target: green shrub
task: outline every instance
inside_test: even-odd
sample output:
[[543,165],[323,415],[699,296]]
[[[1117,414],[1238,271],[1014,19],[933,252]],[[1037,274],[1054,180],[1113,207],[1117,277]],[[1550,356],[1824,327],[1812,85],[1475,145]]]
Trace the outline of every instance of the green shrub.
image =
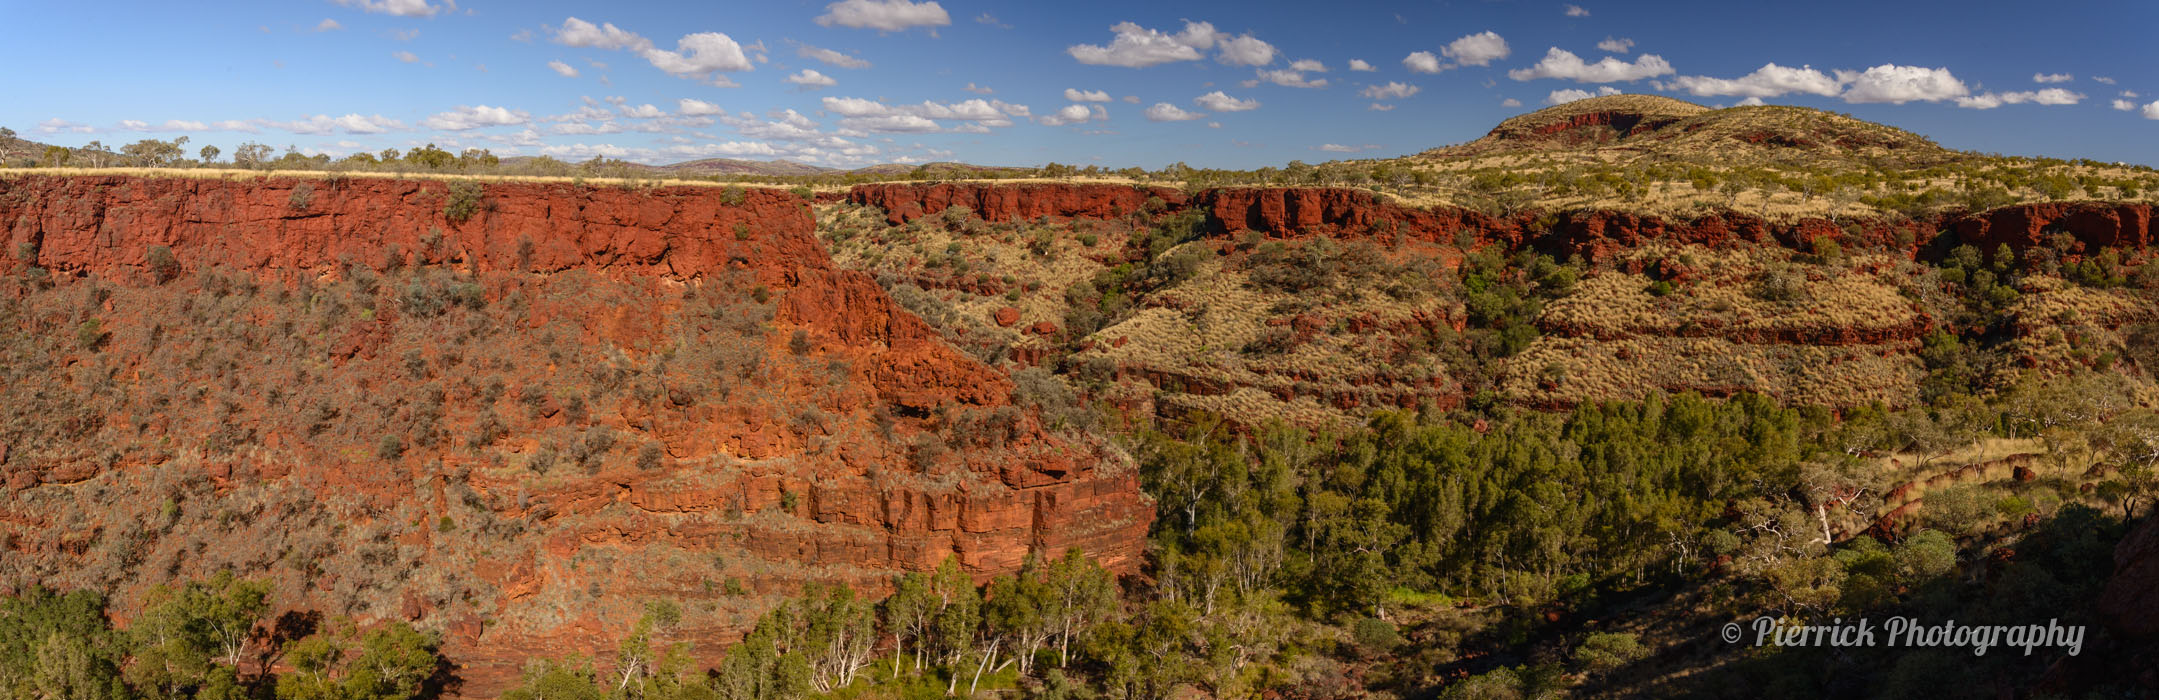
[[450,183],[449,192],[443,211],[445,218],[454,223],[461,223],[467,221],[479,211],[481,203],[482,193],[481,185],[476,181],[468,180],[460,180]]
[[1624,633],[1593,633],[1573,652],[1572,659],[1578,669],[1590,672],[1603,672],[1618,668],[1646,657],[1648,653],[1635,635]]
[[171,249],[167,246],[160,245],[149,248],[147,252],[147,259],[151,273],[157,282],[161,284],[171,281],[179,276],[181,269]]
[[294,186],[288,198],[288,204],[293,211],[304,212],[310,208],[315,188],[313,183],[308,181],[302,181]]
[[745,191],[741,186],[735,185],[730,185],[721,192],[720,198],[723,203],[732,206],[738,206],[742,204],[746,201],[746,195]]

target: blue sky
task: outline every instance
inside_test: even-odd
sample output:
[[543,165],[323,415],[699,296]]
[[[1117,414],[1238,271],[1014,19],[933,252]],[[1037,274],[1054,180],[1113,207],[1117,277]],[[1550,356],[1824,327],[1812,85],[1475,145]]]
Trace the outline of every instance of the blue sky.
[[1668,95],[1715,106],[1757,100],[1830,109],[1917,131],[1955,149],[2159,164],[2159,2],[1818,2],[1814,3],[1457,1],[1453,2],[1021,2],[1013,0],[883,0],[637,3],[471,0],[298,0],[204,3],[73,3],[0,0],[0,14],[19,29],[0,45],[0,122],[35,140],[72,145],[190,136],[190,147],[256,142],[336,155],[426,144],[581,160],[598,154],[660,164],[703,157],[795,160],[836,167],[945,160],[1001,165],[1080,164],[1241,168],[1403,154],[1477,138],[1501,119],[1564,99],[1614,91]]

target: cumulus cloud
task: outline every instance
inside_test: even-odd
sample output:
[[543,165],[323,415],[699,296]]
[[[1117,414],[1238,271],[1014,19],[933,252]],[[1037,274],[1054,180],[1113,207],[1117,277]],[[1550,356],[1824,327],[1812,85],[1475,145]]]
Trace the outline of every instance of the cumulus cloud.
[[1374,71],[1377,69],[1369,63],[1361,59],[1351,59],[1348,64],[1351,71],[1358,71],[1365,72]]
[[[476,106],[460,106],[453,110],[437,114],[420,123],[424,127],[438,130],[459,131],[498,126],[520,125],[529,122],[530,113],[503,108],[480,105]],[[657,110],[646,104],[644,108]],[[357,131],[353,133],[369,133]]]
[[1439,73],[1443,68],[1437,56],[1431,52],[1423,51],[1409,53],[1402,61],[1402,64],[1411,71],[1422,73]]
[[1422,89],[1417,86],[1398,82],[1390,82],[1383,85],[1373,85],[1367,87],[1358,94],[1369,99],[1379,100],[1400,99],[1415,95]]
[[1597,44],[1598,49],[1612,53],[1629,53],[1636,42],[1630,38],[1616,38],[1608,36]]
[[1633,81],[1674,73],[1670,64],[1658,55],[1650,54],[1641,55],[1631,63],[1608,56],[1595,63],[1587,63],[1573,53],[1553,46],[1544,58],[1530,68],[1510,70],[1508,76],[1518,82],[1544,78],[1570,79],[1579,82],[1595,83]]
[[1924,101],[1933,102],[1962,97],[1969,93],[1969,89],[1946,68],[1930,68],[1885,64],[1870,68],[1863,72],[1837,71],[1838,80],[1851,85],[1842,97],[1848,103],[1886,103],[1901,104],[1912,101]]
[[1220,41],[1216,61],[1226,65],[1249,66],[1260,66],[1270,64],[1275,59],[1276,49],[1270,44],[1247,34],[1231,38],[1225,38]]
[[1518,99],[1512,98],[1506,98],[1501,103],[1503,107],[1519,107],[1523,105]]
[[2047,88],[2042,90],[1998,93],[1988,92],[1976,96],[1955,98],[1956,104],[1960,107],[1976,109],[1991,109],[2007,104],[2068,105],[2078,104],[2084,99],[2085,95],[2061,88]]
[[754,70],[753,65],[740,44],[724,33],[710,32],[693,33],[680,38],[674,51],[659,49],[649,39],[607,23],[597,25],[571,16],[556,30],[554,40],[567,46],[613,50],[627,50],[637,54],[662,71],[681,78],[704,80],[718,86],[735,86],[721,73]]
[[1800,93],[1834,97],[1843,90],[1843,82],[1808,66],[1793,68],[1770,63],[1749,74],[1735,79],[1725,79],[1702,76],[1681,76],[1653,83],[1657,89],[1683,91],[1696,96],[1722,96],[1775,97],[1791,93]]
[[1320,61],[1312,59],[1302,59],[1291,62],[1288,67],[1292,70],[1310,72],[1327,72],[1325,65]]
[[1328,80],[1324,79],[1310,80],[1297,70],[1257,70],[1257,79],[1243,83],[1247,87],[1256,86],[1260,81],[1288,87],[1303,88],[1323,88],[1328,84]]
[[836,80],[813,69],[804,69],[799,72],[784,78],[785,82],[800,86],[805,90],[813,90],[836,85]]
[[992,127],[1011,126],[1013,116],[1029,116],[1029,107],[996,100],[972,99],[948,104],[926,101],[917,104],[895,105],[854,97],[826,97],[820,101],[826,111],[843,117],[841,124],[843,131],[868,132],[927,132],[943,130],[935,120],[955,120],[973,123],[954,129],[981,133]]
[[1565,15],[1569,17],[1586,17],[1590,16],[1590,12],[1584,8],[1577,5],[1565,4]]
[[2145,105],[2141,111],[2144,118],[2154,120],[2159,120],[2159,100],[2155,102]]
[[683,98],[678,101],[678,112],[684,116],[700,116],[725,115],[725,110],[718,105],[700,100],[689,98]]
[[313,31],[320,32],[324,32],[338,30],[343,28],[342,24],[336,20],[326,18],[316,25]]
[[827,5],[827,12],[814,19],[820,25],[875,29],[882,31],[899,31],[918,26],[932,27],[950,25],[950,15],[936,2],[911,2],[907,0],[845,0]]
[[2102,76],[2091,76],[2092,80],[2103,84],[2112,85],[2116,84],[2116,80],[2114,78]]
[[2112,107],[2117,110],[2124,111],[2134,111],[2138,106],[2132,101],[2125,99],[2114,99],[2112,102]]
[[1189,112],[1168,103],[1157,103],[1144,110],[1144,116],[1151,121],[1163,122],[1168,121],[1184,121],[1200,119],[1207,115],[1201,113]]
[[654,119],[667,116],[665,111],[649,103],[636,106],[622,105],[619,109],[624,117],[636,119]]
[[1065,99],[1072,102],[1109,102],[1112,98],[1104,91],[1083,91],[1071,88],[1067,88],[1064,92]]
[[1101,105],[1071,104],[1059,109],[1055,112],[1036,118],[1037,122],[1046,126],[1063,126],[1107,119],[1107,111]]
[[402,62],[407,63],[416,63],[420,61],[419,57],[408,51],[398,51],[393,53],[393,57]]
[[803,44],[797,47],[798,56],[813,59],[832,66],[850,69],[863,69],[871,67],[871,62],[834,50]]
[[1564,89],[1552,91],[1545,100],[1546,105],[1558,105],[1599,96],[1606,96],[1620,94],[1621,90],[1608,86],[1600,86],[1595,93],[1580,89]]
[[1173,35],[1146,28],[1129,21],[1113,25],[1111,29],[1115,36],[1108,45],[1075,45],[1067,48],[1067,53],[1080,63],[1092,65],[1108,65],[1137,68],[1172,62],[1198,60],[1202,51],[1213,47],[1219,35],[1210,23],[1186,21],[1183,31]]
[[433,4],[427,0],[337,0],[339,5],[357,8],[367,12],[404,16],[432,17],[443,8]]
[[405,128],[403,122],[378,115],[368,116],[349,114],[340,117],[330,117],[326,115],[311,115],[294,122],[265,122],[269,126],[300,134],[324,134],[339,130],[352,134],[377,134]]
[[1241,99],[1232,97],[1221,91],[1216,91],[1195,98],[1194,103],[1202,108],[1218,112],[1236,112],[1253,110],[1262,105],[1257,99]]
[[1352,146],[1329,143],[1316,147],[1316,150],[1335,153],[1354,153],[1378,148],[1377,144],[1367,144]]
[[1735,106],[1745,107],[1746,106],[1765,106],[1767,103],[1761,97],[1749,96],[1735,104]]
[[978,86],[975,82],[970,82],[961,89],[976,94],[993,94],[995,90],[987,86]]
[[574,78],[579,76],[579,71],[573,67],[559,60],[552,60],[547,63],[549,68],[563,77]]
[[1441,49],[1441,54],[1454,60],[1457,65],[1472,66],[1485,66],[1495,60],[1507,58],[1511,51],[1506,41],[1499,35],[1490,30],[1458,38]]
[[2063,83],[2073,81],[2073,75],[2065,73],[2048,74],[2044,73],[2035,73],[2033,77],[2034,82],[2043,84],[2052,83]]

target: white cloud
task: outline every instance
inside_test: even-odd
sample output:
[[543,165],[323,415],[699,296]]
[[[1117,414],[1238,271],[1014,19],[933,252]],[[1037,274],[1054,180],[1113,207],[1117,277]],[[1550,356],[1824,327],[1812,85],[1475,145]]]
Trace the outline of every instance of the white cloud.
[[1070,104],[1053,113],[1036,118],[1037,122],[1046,126],[1061,126],[1108,119],[1106,109],[1099,105]]
[[340,5],[361,9],[367,12],[404,16],[415,16],[430,17],[443,9],[425,0],[336,0]]
[[1911,101],[1926,101],[1931,102],[1965,96],[1969,91],[1963,82],[1957,79],[1945,68],[1930,68],[1886,64],[1870,68],[1863,72],[1837,71],[1838,80],[1852,86],[1841,96],[1848,103],[1888,103],[1901,104]]
[[335,19],[330,19],[326,18],[316,25],[313,31],[320,32],[324,32],[342,29],[343,25]]
[[1131,104],[1138,104],[1142,100],[1136,95],[1126,95],[1121,98],[1121,101]]
[[1765,106],[1767,103],[1761,97],[1755,96],[1749,96],[1736,103],[1735,106]]
[[700,100],[688,98],[683,98],[678,101],[678,112],[684,116],[698,116],[725,115],[725,110],[718,105]]
[[1571,79],[1576,81],[1593,83],[1631,81],[1670,74],[1674,70],[1661,56],[1650,54],[1641,55],[1632,63],[1619,60],[1613,57],[1606,57],[1595,63],[1586,63],[1575,54],[1553,46],[1541,61],[1530,68],[1510,70],[1508,76],[1520,82],[1543,78]]
[[[458,131],[499,126],[519,125],[529,122],[531,116],[527,112],[510,110],[505,108],[480,105],[475,107],[459,106],[455,110],[437,114],[421,122],[422,126],[432,129]],[[656,109],[646,104],[647,109]]]
[[826,97],[820,101],[826,111],[843,117],[841,124],[843,131],[870,132],[928,132],[942,130],[935,120],[954,120],[974,122],[954,129],[977,133],[986,132],[987,128],[1011,126],[1013,116],[1029,116],[1029,107],[996,100],[972,99],[949,104],[927,101],[910,105],[893,105],[861,98],[847,97]]
[[1368,86],[1357,94],[1363,97],[1376,100],[1399,99],[1415,95],[1422,89],[1418,86],[1397,82],[1390,82],[1383,85],[1376,85]]
[[1312,59],[1302,59],[1291,62],[1289,65],[1290,70],[1309,72],[1327,72],[1325,65],[1320,61]]
[[2159,100],[2152,103],[2145,105],[2141,111],[2143,118],[2154,120],[2159,120]]
[[798,73],[786,77],[784,81],[801,87],[806,90],[813,90],[836,85],[836,80],[813,69],[806,68]]
[[625,104],[619,108],[624,117],[636,119],[654,119],[667,116],[665,111],[649,103],[632,107]]
[[1444,69],[1441,65],[1437,56],[1430,52],[1424,51],[1409,53],[1402,61],[1402,64],[1411,71],[1422,73],[1438,73]]
[[1590,12],[1584,8],[1576,5],[1570,4],[1565,5],[1565,15],[1569,17],[1586,17],[1590,16]]
[[2035,73],[2033,77],[2034,82],[2045,84],[2048,83],[2061,83],[2073,81],[2073,75],[2065,73],[2050,74],[2042,73]]
[[579,76],[579,72],[573,67],[559,60],[552,60],[547,63],[549,68],[563,77],[574,78]]
[[2128,90],[2123,90],[2120,94],[2121,97],[2132,98],[2132,99],[2141,96],[2136,92]]
[[978,86],[975,82],[970,82],[962,89],[968,92],[976,94],[993,94],[995,90],[987,86]]
[[1351,59],[1349,62],[1349,69],[1352,71],[1360,71],[1365,72],[1374,71],[1377,69],[1369,63],[1361,59]]
[[1316,147],[1316,150],[1335,153],[1354,153],[1378,148],[1377,144],[1367,144],[1352,146],[1329,143]]
[[1221,91],[1216,91],[1195,98],[1194,103],[1202,108],[1218,112],[1234,112],[1247,111],[1258,108],[1261,104],[1257,99],[1240,99],[1232,97]]
[[1371,111],[1391,111],[1395,109],[1397,105],[1376,102],[1369,104],[1368,109]]
[[871,62],[830,49],[806,45],[798,45],[797,54],[802,57],[809,58],[837,67],[852,69],[863,69],[871,67]]
[[724,76],[710,77],[719,72],[753,70],[753,66],[744,54],[740,45],[726,34],[714,32],[702,32],[687,35],[678,40],[677,51],[669,51],[652,48],[640,52],[653,66],[677,77],[691,79],[709,79],[717,84],[731,85]]
[[1216,60],[1222,64],[1242,66],[1260,66],[1270,64],[1276,56],[1276,49],[1270,44],[1247,34],[1221,40]]
[[1066,52],[1081,63],[1092,65],[1110,65],[1137,68],[1172,62],[1198,60],[1202,51],[1213,47],[1219,35],[1210,23],[1186,21],[1183,31],[1174,35],[1142,27],[1132,22],[1123,22],[1110,27],[1116,36],[1109,45],[1073,45]]
[[1595,94],[1581,89],[1564,89],[1552,91],[1544,102],[1548,105],[1558,105],[1599,96],[1606,96],[1620,94],[1620,90],[1607,86],[1600,86]]
[[1328,83],[1327,79],[1307,80],[1301,72],[1294,70],[1259,70],[1257,74],[1257,80],[1244,83],[1248,87],[1254,86],[1259,82],[1265,82],[1288,87],[1303,88],[1324,88]]
[[398,51],[391,54],[398,60],[405,63],[415,63],[420,61],[419,57],[408,51]]
[[2102,76],[2091,76],[2092,80],[2103,84],[2112,85],[2116,84],[2116,80],[2114,78]]
[[990,13],[985,12],[975,18],[977,23],[993,26],[1002,29],[1012,29],[1011,25],[1006,24],[1001,21]]
[[1144,114],[1147,119],[1158,122],[1169,121],[1184,121],[1200,119],[1206,116],[1206,114],[1189,112],[1168,103],[1156,103],[1145,110]]
[[1504,107],[1519,107],[1523,105],[1518,99],[1512,98],[1507,98],[1502,101],[1501,105]]
[[554,41],[568,46],[614,50],[630,49],[641,50],[651,47],[650,41],[635,33],[623,30],[610,23],[596,25],[575,17],[569,17],[555,33]]
[[1702,76],[1681,76],[1653,83],[1657,89],[1683,91],[1696,96],[1721,96],[1776,97],[1791,93],[1801,93],[1836,97],[1843,89],[1843,82],[1808,66],[1795,68],[1769,63],[1749,74],[1735,79],[1725,79]]
[[70,122],[57,118],[52,118],[39,123],[38,128],[40,132],[49,134],[56,133],[93,133],[95,128],[87,125]]
[[1490,30],[1458,38],[1441,49],[1441,54],[1454,60],[1457,65],[1474,66],[1485,66],[1496,60],[1508,57],[1511,51],[1506,41],[1499,35]]
[[907,0],[844,0],[827,5],[827,13],[814,19],[821,26],[836,26],[876,29],[880,31],[899,31],[918,26],[945,26],[950,24],[950,15],[936,2],[911,2]]
[[597,25],[571,16],[556,30],[554,41],[568,46],[631,51],[644,58],[655,67],[679,78],[704,80],[721,87],[735,86],[733,82],[719,73],[754,70],[754,66],[745,54],[741,45],[726,34],[714,32],[693,33],[680,38],[674,51],[659,49],[647,38],[607,23]]
[[1976,96],[1956,98],[1956,104],[1961,107],[1976,109],[1992,109],[2006,104],[2069,105],[2079,104],[2086,96],[2061,88],[2047,88],[2042,90],[1999,93],[1987,92]]
[[326,115],[312,115],[293,122],[266,122],[267,125],[300,134],[323,134],[338,130],[351,134],[376,134],[405,128],[403,122],[378,115],[368,116],[349,114],[340,117],[330,117]]
[[933,133],[943,129],[934,121],[917,115],[901,114],[842,118],[840,123],[841,129],[864,132],[893,133]]
[[2131,111],[2136,109],[2135,103],[2126,99],[2116,99],[2112,101],[2112,107],[2117,110],[2124,111]]
[[1612,53],[1629,53],[1636,42],[1630,38],[1616,38],[1608,36],[1596,45],[1600,50]]

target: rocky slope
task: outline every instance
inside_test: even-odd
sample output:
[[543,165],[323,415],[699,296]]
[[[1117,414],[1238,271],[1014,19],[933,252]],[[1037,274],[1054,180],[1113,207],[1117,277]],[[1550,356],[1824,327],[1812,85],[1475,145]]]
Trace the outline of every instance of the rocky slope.
[[[1028,553],[1078,546],[1119,570],[1133,569],[1152,511],[1125,456],[1094,437],[1048,430],[1036,415],[1011,405],[1011,380],[950,347],[861,273],[835,268],[813,236],[808,202],[773,189],[609,189],[492,183],[467,196],[440,182],[364,178],[247,180],[25,177],[0,179],[0,408],[1,532],[8,580],[108,589],[126,601],[158,582],[228,568],[274,578],[287,605],[370,619],[404,617],[443,631],[471,696],[504,689],[526,657],[607,651],[649,598],[684,601],[686,633],[723,643],[806,581],[841,581],[875,592],[900,571],[925,569],[953,556],[980,578],[1015,569]],[[473,196],[471,217],[452,222],[445,206]]]
[[[1602,209],[1497,216],[1458,207],[1418,208],[1347,188],[1221,188],[1190,193],[1119,185],[942,183],[857,186],[846,200],[868,214],[827,216],[823,231],[846,265],[876,273],[883,284],[911,287],[906,296],[953,340],[991,361],[1010,356],[1023,366],[1050,360],[1118,402],[1136,409],[1202,408],[1252,420],[1341,421],[1373,407],[1459,404],[1479,383],[1466,375],[1489,372],[1487,384],[1506,400],[1548,407],[1637,396],[1646,391],[1763,392],[1794,401],[1845,406],[1911,402],[1925,371],[1918,355],[1923,337],[1943,327],[1951,313],[1928,288],[1929,262],[1962,244],[2070,260],[2108,248],[2133,260],[2149,254],[2152,230],[2150,204],[2093,202],[2016,205],[1980,213],[1921,217],[1767,219],[1731,210],[1678,218]],[[1544,305],[1533,319],[1542,337],[1491,367],[1470,367],[1448,347],[1465,343],[1472,302],[1452,279],[1454,266],[1472,251],[1533,252],[1582,263],[1581,283]],[[2035,339],[2092,334],[2054,320],[2063,299],[2103,336],[2144,316],[2103,311],[2135,301],[2106,290],[2069,289],[2035,278],[2025,290],[2030,319],[2011,332]],[[1101,280],[1146,277],[1180,254],[1188,271],[1167,286],[1123,289],[1121,318],[1097,330],[1075,316],[1073,299],[1097,299]],[[1272,289],[1254,278],[1299,269],[1328,269],[1316,289]],[[1169,248],[1159,230],[1180,220],[1192,229]],[[1386,273],[1343,282],[1344,270]],[[1297,257],[1313,244],[1331,252]]]

